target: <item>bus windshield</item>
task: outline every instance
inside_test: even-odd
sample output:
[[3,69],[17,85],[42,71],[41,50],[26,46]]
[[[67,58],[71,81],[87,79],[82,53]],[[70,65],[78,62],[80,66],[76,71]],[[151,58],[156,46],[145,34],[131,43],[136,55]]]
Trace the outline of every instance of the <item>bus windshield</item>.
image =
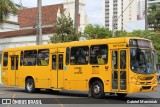
[[154,67],[154,52],[152,50],[148,49],[132,48],[130,50],[130,59],[131,63],[130,61],[131,66],[131,70],[134,72],[142,74],[148,74],[155,73],[156,71]]

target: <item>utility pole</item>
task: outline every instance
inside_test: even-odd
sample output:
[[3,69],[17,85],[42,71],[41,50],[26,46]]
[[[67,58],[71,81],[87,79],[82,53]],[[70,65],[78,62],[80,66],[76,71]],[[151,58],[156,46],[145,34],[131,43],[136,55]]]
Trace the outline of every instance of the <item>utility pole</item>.
[[75,19],[74,24],[75,32],[78,33],[78,20],[79,8],[79,0],[75,0]]
[[148,30],[148,19],[147,15],[148,11],[147,2],[147,0],[145,0],[145,30]]
[[42,9],[41,11],[42,4],[42,0],[37,0],[37,4],[38,14],[38,20],[37,24],[38,23],[37,30],[38,36],[37,34],[36,42],[37,46],[38,45],[42,44]]

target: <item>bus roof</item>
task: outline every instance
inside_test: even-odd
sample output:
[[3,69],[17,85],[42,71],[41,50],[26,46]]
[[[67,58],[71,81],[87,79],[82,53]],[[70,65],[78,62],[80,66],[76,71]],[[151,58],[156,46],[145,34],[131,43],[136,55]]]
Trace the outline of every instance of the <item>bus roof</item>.
[[96,39],[81,41],[76,41],[61,43],[49,44],[41,45],[25,46],[23,47],[9,48],[4,49],[3,51],[14,51],[23,50],[38,49],[53,48],[59,48],[75,46],[83,46],[87,45],[100,44],[107,44],[105,43],[109,44],[114,43],[112,44],[117,43],[128,43],[129,41],[129,39],[141,39],[151,41],[149,40],[144,38],[134,37],[118,37],[120,38],[116,38],[100,39]]

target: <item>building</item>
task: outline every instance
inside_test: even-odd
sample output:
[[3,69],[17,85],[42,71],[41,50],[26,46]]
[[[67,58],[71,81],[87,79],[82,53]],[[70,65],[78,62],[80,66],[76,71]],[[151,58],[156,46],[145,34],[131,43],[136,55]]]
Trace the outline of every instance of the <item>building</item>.
[[[19,25],[18,18],[18,14],[16,15],[13,14],[12,11],[10,11],[9,18],[4,22],[2,26],[0,26],[0,32],[5,32],[10,31],[19,30]],[[27,8],[22,6],[21,6],[18,4],[16,4],[16,6],[19,12],[20,8],[21,9]]]
[[18,30],[19,28],[18,18],[17,15],[12,15],[14,14],[10,13],[9,17],[5,23],[1,26],[0,27],[0,32],[4,32],[11,31]]
[[112,28],[119,30],[123,30],[126,24],[128,24],[128,22],[137,20],[137,10],[136,5],[137,7],[137,1],[135,0],[104,0],[104,14],[105,20],[104,24],[105,22],[105,27],[111,30],[114,29]]
[[[137,20],[140,20],[145,19],[145,0],[138,0],[137,3]],[[160,5],[160,0],[147,0],[147,4],[148,6],[147,7],[149,8],[151,4],[155,3],[159,3]]]
[[[6,48],[17,47],[31,45],[36,45],[37,29],[36,31],[37,25],[37,8],[27,8],[20,10],[18,16],[18,22],[19,26],[19,30],[3,32],[0,32],[0,56],[3,49]],[[60,13],[60,9],[63,9],[66,15],[70,13],[71,18],[74,20],[74,12],[75,0],[65,0],[64,3],[60,4],[50,5],[46,6],[42,6],[42,34],[43,32],[42,39],[42,43],[44,44],[48,44],[49,40],[49,36],[51,36],[56,31],[53,29],[53,25],[56,21],[56,19]],[[85,5],[83,0],[80,0],[79,13],[78,24],[79,22],[79,30],[83,30],[85,26],[84,19],[85,19],[84,8]]]
[[[85,28],[86,24],[87,24],[85,20],[86,20],[85,9],[85,5],[84,0],[79,0],[79,17],[78,15],[79,19],[78,17],[79,23],[78,21],[79,25],[79,31],[83,31]],[[75,17],[74,18],[75,10],[75,0],[64,0],[64,7],[65,11],[63,12],[67,15],[70,14],[70,16],[74,21]]]
[[145,0],[138,0],[137,3],[137,20],[140,20],[145,19]]
[[[2,52],[4,48],[9,48],[25,46],[32,45],[36,45],[37,31],[37,8],[25,8],[21,10],[19,10],[18,16],[16,16],[10,15],[10,16],[7,22],[3,25],[2,29],[0,29],[0,59],[1,61]],[[56,22],[56,18],[60,15],[60,9],[63,9],[65,14],[68,15],[69,13],[71,17],[74,21],[74,14],[75,4],[75,0],[64,0],[64,3],[60,4],[44,6],[42,6],[42,44],[48,44],[49,42],[49,36],[56,32],[55,31],[53,28],[53,24]],[[85,26],[85,16],[84,9],[85,3],[84,5],[84,0],[80,0],[79,11],[79,15],[78,20],[79,30],[84,30]],[[1,82],[1,74],[0,76],[0,84]],[[1,66],[1,62],[0,64]]]
[[[74,20],[74,16],[75,12],[74,14],[75,6],[75,0],[64,0],[64,3],[62,4],[50,5],[46,6],[42,6],[42,27],[52,27],[55,22],[56,22],[56,19],[59,15],[60,17],[60,10],[62,9],[64,10],[64,14],[66,15],[70,14],[70,18],[71,16],[72,20]],[[26,8],[28,9],[24,9],[20,11],[18,16],[18,20],[20,27],[20,29],[29,29],[36,28],[37,26],[37,8]],[[85,16],[84,9],[85,3],[84,5],[84,0],[80,0],[79,11],[79,15],[78,19],[79,29],[81,31],[83,31],[85,27]]]

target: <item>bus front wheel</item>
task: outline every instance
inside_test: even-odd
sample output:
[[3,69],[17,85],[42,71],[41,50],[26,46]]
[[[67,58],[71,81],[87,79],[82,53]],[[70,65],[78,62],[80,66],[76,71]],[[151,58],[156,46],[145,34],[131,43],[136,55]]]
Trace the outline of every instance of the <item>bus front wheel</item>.
[[103,85],[101,81],[94,81],[91,86],[91,93],[92,97],[97,98],[102,98],[104,95],[104,90]]
[[26,92],[31,93],[35,92],[36,91],[35,86],[34,80],[31,78],[29,78],[26,80],[25,87]]

